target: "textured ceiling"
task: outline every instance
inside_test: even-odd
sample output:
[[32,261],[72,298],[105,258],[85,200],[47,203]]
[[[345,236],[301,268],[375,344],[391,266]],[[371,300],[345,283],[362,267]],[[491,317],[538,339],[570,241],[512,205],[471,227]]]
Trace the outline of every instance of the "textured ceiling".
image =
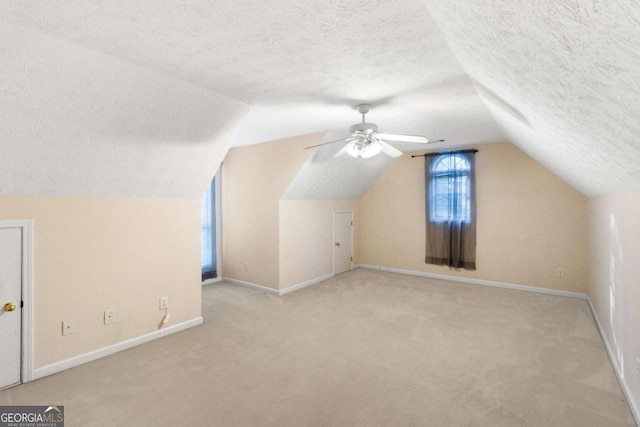
[[[148,140],[173,138],[174,142],[194,142],[188,128],[200,129],[196,138],[216,147],[194,151],[196,158],[216,159],[212,151],[225,151],[228,145],[243,145],[329,129],[344,130],[360,119],[352,107],[363,100],[376,104],[367,120],[379,124],[381,132],[423,134],[432,139],[446,138],[445,146],[500,141],[508,138],[584,194],[592,195],[618,191],[640,191],[639,143],[640,7],[637,1],[469,0],[329,0],[325,1],[281,0],[262,2],[243,0],[141,0],[133,2],[97,0],[0,1],[0,20],[6,22],[3,45],[16,52],[21,48],[23,27],[29,38],[47,40],[22,52],[17,63],[6,55],[0,56],[0,84],[6,103],[26,104],[45,99],[37,93],[42,80],[42,92],[57,99],[48,109],[27,112],[19,124],[9,125],[11,141],[31,138],[34,131],[44,144],[46,130],[57,129],[56,141],[67,150],[98,141],[113,116],[146,117],[133,136],[115,133],[102,149],[111,154],[110,168],[97,163],[89,149],[77,162],[96,164],[102,175],[117,174],[119,161],[131,166],[148,155],[159,171],[176,160],[176,151],[149,149]],[[134,96],[117,100],[118,84],[132,87],[145,79],[150,84],[137,106]],[[89,96],[108,98],[93,111],[93,102],[81,94],[89,86]],[[134,193],[155,194],[152,177]],[[165,87],[173,106],[164,108],[150,101],[164,97]],[[84,120],[94,112],[102,117],[98,122]],[[205,185],[201,171],[196,186],[185,194]],[[178,86],[185,88],[184,97],[175,100]],[[169,123],[173,123],[184,132],[172,132]],[[181,187],[174,185],[171,194],[179,193]],[[174,176],[181,168],[169,167]],[[8,154],[22,156],[17,148]],[[79,127],[66,130],[67,122]],[[12,105],[5,105],[11,119]],[[25,94],[21,85],[32,86]],[[89,183],[83,193],[92,193]]]
[[479,92],[511,140],[574,187],[588,195],[625,191],[640,191],[640,3],[636,1],[478,0],[458,0],[454,2],[424,0],[469,76],[477,83]]
[[247,105],[192,84],[165,76],[101,54],[4,22],[0,28],[0,195],[111,197],[200,198],[227,151],[240,121],[249,109]]
[[326,1],[282,0],[259,2],[252,0],[142,0],[133,2],[84,0],[0,1],[0,16],[12,22],[66,41],[199,85],[254,106],[233,144],[237,146],[330,129],[345,130],[360,119],[352,107],[363,101],[385,105],[371,114],[384,132],[403,132],[424,134],[433,139],[444,138],[454,143],[492,142],[505,137],[476,93],[423,4],[418,0],[330,0]]
[[[332,157],[344,147],[345,143],[336,143],[322,146],[317,148],[305,163],[282,196],[282,199],[316,199],[320,200],[337,199],[359,199],[376,179],[392,161],[392,157],[382,154],[368,159],[356,158],[347,155],[337,158]],[[336,132],[328,132],[316,143],[320,144],[341,138],[343,136]]]
[[65,40],[205,86],[219,93],[250,103],[308,102],[312,100],[335,103],[348,99],[378,99],[412,91],[446,79],[454,73],[462,74],[446,44],[420,1],[327,1],[277,0],[266,2],[251,0],[144,0],[132,2],[117,1],[45,0],[20,2],[4,1],[0,12],[11,21]]

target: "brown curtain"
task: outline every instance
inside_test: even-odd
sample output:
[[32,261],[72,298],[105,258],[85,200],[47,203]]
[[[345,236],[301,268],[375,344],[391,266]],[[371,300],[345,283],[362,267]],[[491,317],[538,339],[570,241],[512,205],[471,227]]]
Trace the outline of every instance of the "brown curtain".
[[461,151],[425,156],[426,200],[426,253],[425,262],[429,264],[446,265],[455,269],[461,268],[471,270],[476,270],[476,258],[475,254],[476,240],[475,171],[475,150],[465,150]]

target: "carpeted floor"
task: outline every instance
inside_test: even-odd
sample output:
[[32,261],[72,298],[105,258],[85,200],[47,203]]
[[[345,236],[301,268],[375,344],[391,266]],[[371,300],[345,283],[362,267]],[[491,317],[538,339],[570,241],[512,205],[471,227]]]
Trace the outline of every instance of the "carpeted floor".
[[634,421],[613,371],[586,302],[582,300],[450,282],[361,269],[280,297],[222,283],[203,288],[203,325],[31,383],[0,392],[0,405],[57,403],[65,405],[66,426],[448,426],[634,426]]

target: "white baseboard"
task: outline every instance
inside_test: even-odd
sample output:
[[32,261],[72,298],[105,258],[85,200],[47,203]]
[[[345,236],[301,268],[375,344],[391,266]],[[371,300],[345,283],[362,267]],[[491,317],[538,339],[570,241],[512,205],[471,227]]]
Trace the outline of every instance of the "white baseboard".
[[222,281],[222,278],[219,276],[215,278],[208,279],[202,282],[202,286],[220,282]]
[[147,334],[80,355],[33,370],[31,379],[34,380],[66,370],[107,356],[130,348],[198,325],[203,324],[203,317],[197,317],[197,318],[161,329]]
[[329,274],[300,283],[296,284],[280,290],[277,290],[253,283],[231,278],[225,277],[224,276],[223,280],[229,283],[249,288],[271,294],[281,296],[289,293],[334,277],[335,275],[332,273]]
[[[516,284],[479,279],[409,270],[390,267],[379,266],[367,264],[356,264],[354,268],[361,268],[385,271],[397,273],[437,279],[481,285],[530,292],[582,299],[587,300],[587,295],[582,293],[552,289]],[[253,283],[226,277],[222,279],[227,282],[271,294],[280,296],[331,278],[336,276],[332,273],[278,290]]]
[[233,284],[256,290],[275,295],[279,295],[279,291],[275,289],[244,281],[236,279],[229,278],[227,277],[223,277],[223,281]]
[[297,284],[290,286],[279,291],[279,295],[283,295],[303,288],[329,279],[335,277],[335,274],[331,273]]
[[629,391],[629,388],[621,372],[621,368],[619,365],[614,352],[605,334],[598,316],[591,300],[589,296],[586,298],[600,335],[614,371],[624,394],[633,416],[637,425],[640,426],[640,412],[635,402],[631,399],[631,395]]
[[365,264],[357,264],[355,268],[361,268],[385,271],[404,274],[444,280],[460,282],[515,290],[553,295],[567,297],[582,299],[587,299],[587,295],[583,293],[559,290],[516,284],[480,279],[424,272],[387,267]]

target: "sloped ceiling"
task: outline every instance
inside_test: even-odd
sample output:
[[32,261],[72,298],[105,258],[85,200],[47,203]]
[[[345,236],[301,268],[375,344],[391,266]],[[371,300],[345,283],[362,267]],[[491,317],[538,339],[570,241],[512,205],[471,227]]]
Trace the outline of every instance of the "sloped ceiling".
[[218,93],[252,105],[252,110],[232,144],[238,146],[331,129],[344,130],[361,119],[352,107],[361,102],[373,102],[376,106],[370,116],[385,132],[423,133],[433,139],[444,138],[454,143],[489,142],[505,138],[481,100],[422,3],[418,0],[331,0],[320,2],[285,0],[258,2],[250,0],[163,0],[145,0],[126,2],[73,0],[16,2],[0,0],[0,16],[14,23],[158,72],[200,85]]
[[[392,161],[392,157],[381,155],[366,159],[344,156],[334,159],[334,155],[343,147],[337,144],[328,144],[317,148],[305,163],[282,196],[281,199],[359,199],[367,190],[376,179]],[[321,144],[344,137],[342,133],[329,131],[317,143]]]
[[241,121],[249,109],[248,105],[189,83],[164,76],[148,70],[5,22],[0,29],[0,195],[101,197],[200,198],[225,155]]
[[[26,143],[28,149],[8,148],[2,165],[24,162],[44,177],[70,163],[69,176],[37,191],[48,193],[110,193],[172,197],[175,193],[194,195],[207,184],[203,172],[231,145],[237,146],[330,129],[343,130],[360,120],[352,106],[363,101],[376,104],[367,119],[378,124],[382,132],[423,134],[433,139],[446,138],[444,147],[509,139],[585,194],[640,190],[638,155],[639,116],[638,112],[638,2],[555,1],[421,0],[328,0],[320,3],[297,0],[254,1],[250,0],[143,0],[132,2],[73,0],[0,0],[0,20],[4,21],[2,47],[14,55],[0,57],[0,90],[10,95],[2,117],[9,113],[11,134],[0,128],[0,138],[9,145]],[[19,183],[2,191],[20,193],[43,184],[24,185],[25,170],[16,170],[3,177]],[[100,138],[118,112],[131,120],[123,129],[137,129]],[[20,117],[11,116],[11,104],[32,105],[41,102],[50,106]],[[148,180],[135,175],[135,166],[146,163],[157,165],[146,170]],[[87,163],[97,178],[77,189],[72,182],[87,180]],[[141,88],[142,96],[125,96],[123,88]],[[54,156],[49,165],[39,152],[46,146]],[[134,192],[121,187],[131,180],[141,180]],[[122,182],[98,183],[122,173]],[[46,136],[52,127],[61,133],[55,139]],[[192,174],[176,158],[200,171]],[[95,111],[93,99],[107,98]],[[33,43],[22,51],[23,35]],[[101,154],[93,159],[90,147],[97,147]],[[81,123],[97,123],[86,132]],[[171,191],[152,190],[167,184]],[[96,159],[105,155],[107,166]],[[34,136],[39,143],[28,148]]]
[[459,0],[452,2],[424,0],[466,72],[477,84],[479,92],[510,140],[584,194],[591,195],[623,191],[640,191],[640,4],[636,1],[587,1]]

